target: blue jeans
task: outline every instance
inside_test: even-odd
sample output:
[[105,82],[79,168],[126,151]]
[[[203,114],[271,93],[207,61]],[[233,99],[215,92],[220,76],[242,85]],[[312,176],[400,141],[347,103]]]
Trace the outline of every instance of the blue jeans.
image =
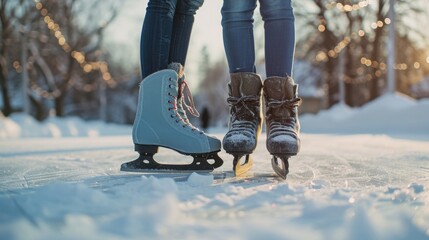
[[204,0],[149,0],[141,34],[140,53],[141,74],[143,78],[157,71],[167,68],[168,64],[172,62],[177,62],[185,65],[186,57],[195,14],[198,9],[202,6]]
[[[291,0],[259,0],[260,6],[260,11],[264,22],[265,34],[265,49],[266,71],[267,77],[274,76],[292,76],[292,70],[293,60],[295,45],[295,37],[294,16],[291,4]],[[224,0],[222,10],[222,20],[224,45],[229,67],[231,73],[238,72],[255,72],[255,52],[253,28],[253,14],[257,4],[257,0]]]

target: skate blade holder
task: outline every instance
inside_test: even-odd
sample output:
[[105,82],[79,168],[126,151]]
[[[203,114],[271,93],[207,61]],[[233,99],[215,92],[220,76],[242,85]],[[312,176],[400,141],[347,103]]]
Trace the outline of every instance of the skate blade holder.
[[[139,157],[136,160],[122,164],[120,169],[121,171],[136,172],[172,172],[176,171],[183,172],[212,172],[216,168],[220,167],[223,163],[223,160],[217,155],[218,151],[214,152],[197,154],[185,153],[173,149],[169,149],[168,147],[152,145],[141,145],[135,144],[135,150],[139,153]],[[163,148],[175,151],[183,155],[191,156],[193,159],[192,163],[186,164],[165,164],[155,161],[154,156],[160,147]]]
[[273,171],[274,169],[275,173],[283,179],[285,180],[287,177],[288,172],[289,174],[289,161],[288,163],[289,156],[283,156],[281,157],[273,156],[271,160]]
[[242,176],[244,175],[252,168],[253,164],[253,159],[250,154],[246,154],[248,155],[236,156],[234,157],[233,166],[234,175],[237,176]]

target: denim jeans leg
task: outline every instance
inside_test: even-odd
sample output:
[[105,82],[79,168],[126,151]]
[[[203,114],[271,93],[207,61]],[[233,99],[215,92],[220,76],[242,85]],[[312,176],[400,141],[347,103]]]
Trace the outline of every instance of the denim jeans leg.
[[239,72],[256,72],[255,65],[255,51],[253,29],[253,14],[256,7],[256,0],[224,0],[221,12],[222,14],[223,38],[226,55],[228,62],[230,73]]
[[260,0],[261,8],[261,14],[264,22],[265,32],[265,49],[266,67],[267,77],[274,76],[292,76],[292,72],[295,44],[295,37],[294,16],[291,4],[291,0]]
[[150,0],[148,4],[144,22],[142,29],[140,47],[140,56],[141,72],[143,80],[147,76],[155,72],[167,67],[168,63],[171,41],[174,14],[176,7],[177,0]]
[[185,66],[186,58],[192,29],[194,21],[194,16],[196,12],[203,4],[204,0],[177,0],[177,5],[174,17],[173,24],[172,36],[170,48],[169,59],[169,63],[174,62],[178,62]]

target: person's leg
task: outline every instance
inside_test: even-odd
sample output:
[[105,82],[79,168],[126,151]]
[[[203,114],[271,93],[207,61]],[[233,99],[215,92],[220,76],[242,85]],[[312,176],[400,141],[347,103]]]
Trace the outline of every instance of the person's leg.
[[167,68],[171,43],[171,39],[173,26],[173,20],[176,8],[177,0],[150,0],[148,4],[144,22],[142,27],[140,51],[141,74],[143,79],[147,76],[159,70]]
[[190,39],[192,29],[194,21],[194,16],[196,12],[203,4],[204,0],[178,0],[173,22],[173,26],[169,56],[169,63],[176,62],[185,65],[186,58]]
[[250,155],[256,147],[258,137],[261,131],[262,122],[261,111],[261,96],[262,82],[260,76],[255,73],[255,55],[253,29],[253,14],[256,7],[256,0],[224,0],[222,11],[222,20],[224,45],[230,71],[229,96],[227,100],[230,106],[230,113],[229,130],[225,135],[223,142],[223,147],[226,152],[234,156],[233,164],[233,168],[236,175],[241,175],[248,171],[251,167],[253,163],[252,159]]
[[221,9],[222,16],[223,36],[224,46],[229,67],[231,73],[244,72],[255,72],[255,53],[253,29],[253,14],[256,7],[256,0],[224,0],[222,10]]
[[265,33],[265,47],[266,69],[267,77],[274,76],[278,76],[283,77],[288,76],[292,76],[292,69],[295,44],[295,39],[294,16],[291,4],[291,0],[260,0],[261,7],[260,8],[262,17],[264,21]]
[[278,175],[285,179],[289,171],[289,167],[288,158],[298,154],[300,147],[300,140],[299,135],[300,127],[298,117],[298,107],[301,101],[297,94],[298,87],[294,82],[291,76],[294,50],[294,17],[291,5],[291,0],[260,0],[261,6],[261,14],[265,23],[265,49],[267,78],[264,82],[264,93],[266,109],[265,115],[267,136],[266,145],[268,151],[273,155],[272,162],[273,168]]
[[[138,159],[121,165],[121,170],[125,171],[166,170],[191,171],[212,171],[224,163],[217,154],[221,148],[221,143],[218,139],[208,136],[184,119],[179,111],[184,111],[179,103],[187,92],[186,84],[182,84],[181,70],[182,66],[178,63],[169,66],[171,45],[180,44],[172,42],[173,26],[173,21],[176,9],[177,0],[150,0],[148,6],[142,33],[141,46],[141,63],[143,80],[140,85],[136,116],[134,122],[132,134],[135,149],[140,155]],[[168,148],[185,155],[191,155],[195,160],[189,164],[165,164],[157,162],[153,157],[158,151],[159,147]]]

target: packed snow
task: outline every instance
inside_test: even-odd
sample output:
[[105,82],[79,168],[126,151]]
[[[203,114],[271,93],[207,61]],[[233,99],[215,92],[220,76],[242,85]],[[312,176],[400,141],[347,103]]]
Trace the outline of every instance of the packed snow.
[[[135,159],[137,155],[133,150],[130,126],[118,126],[96,122],[85,122],[75,118],[52,119],[39,123],[24,114],[0,119],[0,239],[429,239],[429,104],[427,100],[415,101],[399,95],[386,95],[359,109],[352,109],[340,104],[315,116],[302,116],[302,148],[299,155],[290,159],[290,173],[286,182],[275,176],[271,168],[270,157],[265,147],[266,134],[261,134],[254,156],[254,167],[249,175],[239,178],[232,175],[232,157],[222,151],[219,155],[226,163],[212,174],[197,173],[158,173],[148,174],[119,172],[120,163]],[[158,161],[177,162],[191,160],[170,150],[162,150],[157,156]],[[213,132],[220,140],[225,132]]]
[[328,133],[347,134],[354,133],[385,134],[397,136],[413,136],[417,135],[421,137],[425,136],[429,136],[429,99],[425,99],[417,101],[401,94],[387,94],[374,100],[360,108],[353,109],[343,104],[334,105],[331,109],[319,112],[317,115],[305,115],[301,117],[301,123],[303,127],[303,132],[314,133]]
[[44,122],[39,122],[29,115],[21,113],[14,113],[9,118],[5,118],[0,114],[0,139],[23,138],[29,138],[41,137],[45,138],[74,137],[92,137],[101,136],[124,135],[132,134],[129,126],[105,123],[101,121],[94,121],[86,122],[77,117],[68,117],[64,118],[52,117],[48,117]]

